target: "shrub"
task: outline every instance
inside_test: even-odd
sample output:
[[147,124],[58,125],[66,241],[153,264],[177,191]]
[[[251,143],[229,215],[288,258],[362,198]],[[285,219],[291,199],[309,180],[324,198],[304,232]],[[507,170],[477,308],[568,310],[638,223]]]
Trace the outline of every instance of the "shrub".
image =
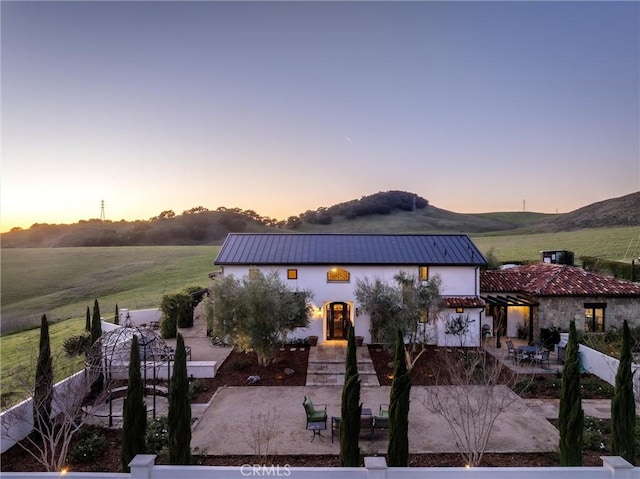
[[67,356],[72,357],[87,353],[91,347],[91,337],[89,333],[84,334],[70,337],[64,340],[63,344],[63,348]]
[[148,423],[146,431],[146,441],[147,449],[149,454],[160,454],[162,450],[168,448],[168,420],[167,416],[161,416]]
[[513,389],[516,394],[529,393],[534,394],[538,392],[538,384],[533,380],[524,378],[520,380],[514,385]]
[[175,317],[171,317],[169,316],[163,315],[160,321],[160,334],[163,339],[175,338],[177,334],[177,321]]
[[189,383],[189,400],[192,401],[197,397],[197,395],[207,390],[207,385],[202,381],[197,379]]
[[583,397],[588,398],[593,397],[612,398],[614,393],[614,388],[613,386],[594,375],[588,374],[583,374],[580,381],[581,388]]
[[589,416],[585,416],[583,439],[583,450],[592,450],[605,452],[608,451],[608,439],[607,439],[611,432],[611,423],[610,419],[600,419]]
[[95,461],[103,452],[107,444],[106,438],[100,429],[95,426],[86,426],[78,432],[76,442],[69,454],[68,461],[73,464],[89,462]]

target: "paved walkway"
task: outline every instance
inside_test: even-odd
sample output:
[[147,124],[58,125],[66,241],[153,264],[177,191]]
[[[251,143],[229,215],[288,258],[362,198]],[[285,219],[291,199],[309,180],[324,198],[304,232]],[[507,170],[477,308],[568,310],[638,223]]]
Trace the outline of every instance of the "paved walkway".
[[[306,386],[320,386],[343,385],[344,379],[347,343],[344,341],[327,341],[319,345],[311,347],[310,350],[307,369]],[[361,386],[380,386],[367,346],[362,346],[357,348],[358,371],[361,383]]]

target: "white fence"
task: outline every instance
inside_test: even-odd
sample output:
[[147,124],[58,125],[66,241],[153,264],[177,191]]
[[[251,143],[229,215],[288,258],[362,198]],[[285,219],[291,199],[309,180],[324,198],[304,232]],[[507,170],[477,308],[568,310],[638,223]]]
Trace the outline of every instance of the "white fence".
[[[615,385],[615,378],[619,364],[619,360],[581,344],[579,346],[579,353],[581,364],[584,370],[589,373],[597,376],[612,385]],[[634,390],[640,391],[640,374],[636,374],[640,366],[635,363],[631,365],[634,376]]]
[[[234,479],[269,477],[283,477],[312,479],[475,479],[640,479],[640,468],[633,466],[618,456],[603,457],[603,465],[599,467],[538,467],[524,468],[510,467],[506,468],[492,467],[463,468],[457,467],[407,468],[387,467],[385,459],[381,457],[365,457],[365,466],[356,468],[328,467],[291,467],[287,465],[257,466],[252,465],[215,467],[199,466],[158,466],[154,464],[155,455],[137,455],[131,463],[131,473],[80,473],[66,472],[64,477],[70,479]],[[4,479],[60,479],[61,473],[2,473]]]
[[[13,446],[17,442],[28,436],[33,431],[33,403],[31,397],[8,409],[0,414],[0,452],[3,453]],[[54,394],[52,402],[52,414],[54,415],[60,412],[59,405],[65,403],[64,397],[69,394],[82,390],[85,378],[84,372],[81,371],[73,375],[54,385]]]

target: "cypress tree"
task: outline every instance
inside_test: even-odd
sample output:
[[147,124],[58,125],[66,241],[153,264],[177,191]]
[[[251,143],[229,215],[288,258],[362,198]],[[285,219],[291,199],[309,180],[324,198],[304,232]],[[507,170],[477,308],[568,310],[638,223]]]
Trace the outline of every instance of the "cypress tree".
[[350,326],[348,334],[347,353],[346,359],[344,383],[342,395],[341,406],[340,441],[340,462],[342,467],[358,467],[360,463],[359,440],[362,403],[360,403],[360,382],[357,369],[357,363],[356,348],[354,328]]
[[91,344],[93,345],[102,335],[101,323],[100,316],[100,311],[99,306],[97,298],[94,302],[92,323],[91,326]]
[[115,325],[119,325],[119,311],[117,303],[116,302],[115,308],[114,323]]
[[123,472],[129,472],[129,464],[134,457],[145,452],[145,438],[147,423],[147,418],[146,405],[144,401],[144,385],[141,378],[139,345],[138,344],[137,336],[133,335],[131,343],[131,347],[129,367],[129,377],[127,389],[127,395],[124,402],[123,415],[123,425],[121,443],[121,466]]
[[[91,324],[91,344],[92,346],[99,340],[102,335],[100,312],[98,301],[97,298],[94,302],[92,323]],[[91,387],[91,392],[94,396],[102,392],[104,385],[104,376],[103,371],[99,373]],[[92,358],[92,366],[98,370],[101,370],[102,366],[102,352],[98,351]]]
[[190,447],[191,437],[191,408],[189,400],[189,386],[186,361],[186,351],[182,335],[178,334],[173,368],[169,391],[168,425],[169,459],[170,464],[181,465],[190,465],[191,453]]
[[91,315],[89,306],[87,306],[86,313],[86,317],[85,328],[86,332],[91,332],[92,325],[91,320]]
[[631,341],[631,334],[626,319],[623,323],[621,356],[615,382],[615,390],[611,405],[611,424],[612,428],[611,453],[622,457],[631,464],[635,466],[636,448],[635,428],[636,424],[636,411],[633,384]]
[[35,384],[33,396],[33,410],[35,431],[40,434],[47,432],[51,426],[51,406],[53,395],[53,371],[48,324],[46,315],[43,315],[41,319],[40,337],[39,344],[39,352],[35,374]]
[[408,463],[409,444],[408,439],[408,418],[410,403],[410,396],[411,382],[410,371],[407,370],[404,345],[404,339],[401,330],[398,330],[397,334],[394,361],[394,375],[391,387],[389,411],[389,439],[387,455],[387,460],[389,467],[406,467]]
[[571,321],[565,361],[563,371],[560,400],[559,419],[560,445],[560,466],[582,466],[582,460],[584,414],[581,403],[580,378],[578,346],[575,322]]

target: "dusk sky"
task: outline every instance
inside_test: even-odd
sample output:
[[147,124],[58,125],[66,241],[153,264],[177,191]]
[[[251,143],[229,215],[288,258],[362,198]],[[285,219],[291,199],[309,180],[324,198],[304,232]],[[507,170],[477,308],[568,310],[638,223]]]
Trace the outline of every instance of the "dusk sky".
[[633,2],[106,2],[1,2],[2,149],[0,231],[42,223],[70,223],[100,217],[100,202],[104,200],[107,220],[146,220],[166,209],[181,213],[192,207],[238,207],[279,219],[389,189],[415,192],[437,207],[463,213],[523,210],[553,213],[564,212],[640,190],[640,2]]

